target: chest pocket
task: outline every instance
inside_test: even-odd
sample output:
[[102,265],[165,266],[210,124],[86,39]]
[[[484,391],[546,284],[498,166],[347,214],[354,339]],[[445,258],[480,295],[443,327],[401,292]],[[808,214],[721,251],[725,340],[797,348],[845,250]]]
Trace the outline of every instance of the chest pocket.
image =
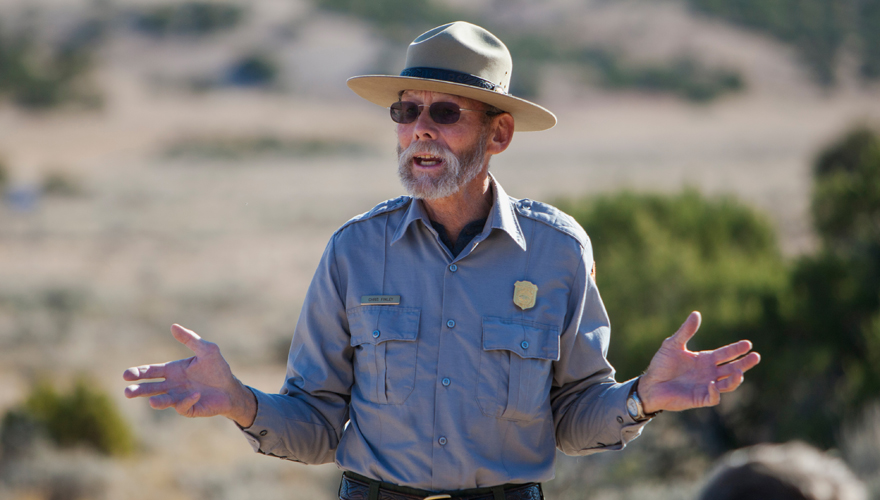
[[529,421],[539,417],[544,412],[550,412],[549,396],[552,379],[552,362],[559,358],[559,330],[555,327],[527,321],[484,316],[482,322],[482,346],[477,394],[478,404],[485,415],[508,420]]
[[347,311],[351,336],[351,345],[355,348],[354,363],[356,389],[369,401],[379,404],[403,404],[413,391],[416,373],[417,341],[420,313],[420,309],[391,306],[359,306]]

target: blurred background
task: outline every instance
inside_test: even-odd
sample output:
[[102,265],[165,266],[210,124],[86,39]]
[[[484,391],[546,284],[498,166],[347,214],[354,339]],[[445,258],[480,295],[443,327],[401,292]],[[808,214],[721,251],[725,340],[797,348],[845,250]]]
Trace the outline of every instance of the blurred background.
[[693,499],[717,459],[731,450],[759,443],[803,441],[843,460],[880,499],[880,0],[423,0],[257,0],[245,1],[1,0],[0,16],[0,499],[334,499],[340,473],[333,465],[310,467],[254,454],[235,426],[224,419],[190,420],[122,398],[124,368],[189,356],[169,335],[175,321],[220,344],[239,379],[264,391],[277,391],[283,380],[287,349],[307,285],[330,234],[349,218],[401,193],[395,174],[395,133],[386,111],[359,99],[344,86],[348,76],[399,73],[407,44],[425,29],[458,19],[486,26],[508,44],[514,58],[513,92],[554,110],[560,123],[548,132],[518,134],[508,152],[494,159],[492,171],[510,194],[554,203],[576,216],[591,236],[597,261],[597,281],[613,323],[610,357],[621,381],[638,375],[659,345],[694,310],[702,311],[705,323],[690,347],[698,349],[748,337],[765,359],[719,407],[658,417],[625,451],[580,458],[559,457],[556,479],[544,485],[550,499]]

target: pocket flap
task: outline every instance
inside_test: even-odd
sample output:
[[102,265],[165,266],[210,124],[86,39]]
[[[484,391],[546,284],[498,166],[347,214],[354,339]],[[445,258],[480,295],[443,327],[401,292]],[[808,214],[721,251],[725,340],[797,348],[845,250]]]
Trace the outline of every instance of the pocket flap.
[[420,310],[416,308],[409,308],[394,306],[376,306],[372,305],[352,308],[347,311],[351,336],[351,347],[366,344],[379,344],[383,342],[392,340],[401,341],[415,341],[418,333]]
[[559,332],[557,327],[528,321],[485,316],[482,320],[483,334],[483,350],[505,350],[513,352],[524,358],[558,360],[559,354]]

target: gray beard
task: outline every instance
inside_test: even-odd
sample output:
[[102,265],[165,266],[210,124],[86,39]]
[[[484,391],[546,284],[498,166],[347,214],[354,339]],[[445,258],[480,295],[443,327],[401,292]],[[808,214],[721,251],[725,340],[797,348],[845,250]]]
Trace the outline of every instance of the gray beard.
[[[398,173],[401,183],[407,192],[416,199],[432,200],[445,198],[456,193],[466,184],[474,179],[482,169],[483,160],[485,156],[488,134],[484,131],[473,148],[456,155],[447,149],[431,141],[423,142],[413,141],[405,151],[398,144],[397,148],[399,163]],[[426,175],[415,176],[412,168],[414,156],[417,150],[444,159],[445,167],[439,176]]]

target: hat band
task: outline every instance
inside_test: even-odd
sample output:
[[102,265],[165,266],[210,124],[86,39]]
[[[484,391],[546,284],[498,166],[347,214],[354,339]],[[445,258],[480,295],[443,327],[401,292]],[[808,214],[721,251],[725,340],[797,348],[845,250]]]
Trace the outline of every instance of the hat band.
[[502,87],[488,80],[469,74],[451,70],[425,67],[406,68],[399,74],[403,77],[411,77],[442,81],[467,85],[501,93],[507,94]]

